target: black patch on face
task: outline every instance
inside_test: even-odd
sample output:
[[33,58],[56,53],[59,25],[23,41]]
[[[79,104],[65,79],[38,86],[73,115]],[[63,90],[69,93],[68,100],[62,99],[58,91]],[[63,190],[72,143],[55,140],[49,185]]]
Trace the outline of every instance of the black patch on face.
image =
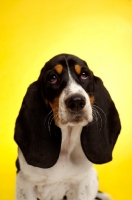
[[[75,56],[66,54],[61,54],[58,58],[58,56],[53,57],[52,59],[47,62],[42,70],[43,77],[42,78],[42,88],[43,92],[49,101],[51,102],[60,95],[64,88],[66,87],[69,80],[68,67],[73,78],[76,82],[82,86],[87,93],[92,93],[93,89],[92,85],[92,77],[93,77],[92,73],[89,69],[86,63],[86,62]],[[83,79],[83,82],[80,78],[80,75],[75,72],[75,68],[74,68],[76,64],[80,66],[81,66],[82,69],[81,72],[85,71],[88,75],[88,79],[84,81]],[[63,69],[61,74],[58,74],[54,67],[59,64],[62,65]],[[55,84],[51,84],[49,80],[52,75],[55,75],[57,79],[57,83]]]
[[[53,102],[54,99],[58,97],[66,86],[68,82],[68,71],[66,65],[66,63],[63,56],[62,59],[56,60],[56,58],[53,58],[55,59],[48,61],[50,62],[47,62],[43,69],[43,74],[42,87],[43,91],[45,94],[45,95],[50,102]],[[63,68],[62,73],[60,74],[56,73],[58,72],[53,68],[58,64],[61,64]],[[50,81],[50,77],[52,76],[55,75],[57,79],[57,82],[54,84],[53,85]]]

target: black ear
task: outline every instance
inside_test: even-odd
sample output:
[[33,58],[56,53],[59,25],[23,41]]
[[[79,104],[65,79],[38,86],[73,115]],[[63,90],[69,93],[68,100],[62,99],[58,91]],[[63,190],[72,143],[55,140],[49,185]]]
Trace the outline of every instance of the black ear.
[[52,112],[51,108],[47,106],[44,100],[44,96],[42,96],[41,86],[40,82],[39,84],[40,78],[39,80],[30,85],[24,98],[20,112],[16,121],[15,132],[14,138],[16,142],[20,148],[28,164],[38,167],[44,168],[48,168],[53,166],[56,163],[59,156],[61,143],[61,130],[55,125],[54,120],[52,122],[51,118]]
[[94,76],[94,93],[95,102],[93,106],[92,105],[93,111],[93,121],[83,128],[81,136],[81,142],[83,150],[87,158],[92,162],[96,164],[102,164],[108,162],[112,160],[112,152],[121,128],[119,116],[114,104],[108,92],[99,78]]

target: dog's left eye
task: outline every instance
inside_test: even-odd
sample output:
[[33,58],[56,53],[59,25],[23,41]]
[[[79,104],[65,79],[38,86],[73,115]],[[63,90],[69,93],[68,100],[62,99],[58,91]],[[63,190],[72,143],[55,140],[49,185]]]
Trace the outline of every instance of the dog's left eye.
[[83,71],[80,76],[81,79],[83,80],[87,80],[88,78],[88,73],[84,71]]
[[56,75],[54,74],[49,77],[49,82],[52,84],[56,84],[58,80]]

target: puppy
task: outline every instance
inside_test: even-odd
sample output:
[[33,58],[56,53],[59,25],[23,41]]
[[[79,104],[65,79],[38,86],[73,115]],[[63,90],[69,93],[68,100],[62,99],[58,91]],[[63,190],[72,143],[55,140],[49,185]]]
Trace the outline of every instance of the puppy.
[[98,164],[106,163],[112,160],[112,152],[121,128],[119,116],[114,104],[109,94],[100,78],[96,77],[88,67],[85,61],[73,55],[67,54],[60,54],[48,61],[42,69],[38,80],[30,85],[25,96],[18,116],[16,122],[14,139],[18,145],[17,173],[16,192],[15,200],[60,200],[64,199],[73,200],[92,200],[96,199],[107,200],[111,198],[104,193],[98,192],[98,181],[96,172],[93,167],[93,163]]

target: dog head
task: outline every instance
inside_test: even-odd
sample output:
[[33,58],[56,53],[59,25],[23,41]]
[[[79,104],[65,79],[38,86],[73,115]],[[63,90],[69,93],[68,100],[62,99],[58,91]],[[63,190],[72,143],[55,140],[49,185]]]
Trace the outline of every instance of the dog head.
[[45,66],[42,70],[39,80],[40,83],[44,101],[52,108],[55,124],[61,128],[68,126],[74,126],[79,123],[82,126],[84,126],[91,122],[93,117],[92,114],[92,105],[94,101],[94,97],[92,93],[93,91],[93,75],[85,62],[81,60],[74,56],[66,55],[60,55],[55,57],[48,62],[47,62]]
[[112,152],[120,130],[120,122],[117,110],[108,92],[104,86],[100,78],[96,77],[88,67],[86,62],[75,56],[67,54],[61,54],[54,57],[46,63],[42,69],[39,77],[37,81],[30,85],[23,101],[21,109],[16,122],[15,135],[15,139],[17,143],[22,151],[27,162],[32,165],[45,168],[53,166],[56,162],[59,156],[61,144],[61,129],[62,129],[68,126],[74,126],[79,125],[83,127],[82,132],[80,137],[82,148],[86,156],[91,162],[99,164],[107,162],[112,159]]

